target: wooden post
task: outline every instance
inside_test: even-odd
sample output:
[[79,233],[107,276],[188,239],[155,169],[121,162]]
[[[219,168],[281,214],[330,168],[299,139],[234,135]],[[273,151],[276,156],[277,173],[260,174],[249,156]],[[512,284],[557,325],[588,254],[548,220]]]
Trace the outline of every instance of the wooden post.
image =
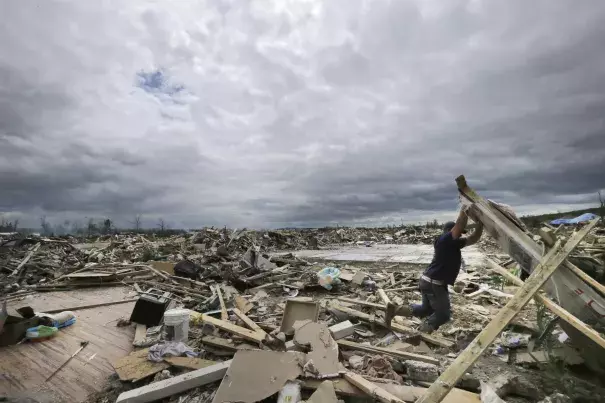
[[[563,308],[558,305],[547,297],[541,294],[536,294],[536,298],[542,302],[549,310],[574,327],[602,347],[605,348],[605,339],[601,337],[599,333],[592,329],[579,319]],[[486,258],[486,261],[490,267],[491,270],[499,274],[509,281],[518,286],[523,286],[523,281],[518,278],[489,258]]]
[[223,297],[221,290],[220,285],[216,284],[214,288],[219,299],[219,301],[221,309],[221,320],[225,321],[229,320],[229,316],[227,310]]
[[588,225],[569,239],[565,246],[561,247],[560,241],[546,254],[527,280],[514,296],[498,313],[494,318],[430,387],[417,403],[440,403],[458,381],[476,361],[492,342],[533,296],[563,262],[593,227]]

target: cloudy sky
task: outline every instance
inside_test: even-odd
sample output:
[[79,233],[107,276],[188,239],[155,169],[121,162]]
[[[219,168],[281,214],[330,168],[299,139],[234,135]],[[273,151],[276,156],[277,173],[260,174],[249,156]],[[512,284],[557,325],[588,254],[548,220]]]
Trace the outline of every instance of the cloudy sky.
[[36,225],[43,214],[54,222],[107,216],[123,227],[138,213],[149,227],[162,217],[175,228],[208,225],[263,227],[396,223],[452,218],[458,202],[454,178],[461,173],[482,194],[512,205],[519,213],[556,211],[596,204],[596,191],[605,187],[605,2],[546,1],[264,0],[95,1],[5,0],[0,8],[0,210],[7,217],[20,217],[22,225]]

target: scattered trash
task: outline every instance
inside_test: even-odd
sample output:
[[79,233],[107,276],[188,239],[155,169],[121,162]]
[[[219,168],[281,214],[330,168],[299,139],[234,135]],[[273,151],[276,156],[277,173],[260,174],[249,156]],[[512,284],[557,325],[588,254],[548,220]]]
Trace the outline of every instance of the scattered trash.
[[501,343],[504,347],[515,348],[523,346],[527,346],[531,338],[531,335],[522,334],[508,331],[503,331],[500,337]]
[[318,272],[317,275],[318,279],[321,286],[328,290],[330,290],[336,285],[340,284],[340,280],[339,278],[340,274],[340,270],[336,268],[332,267],[327,267]]
[[25,337],[29,340],[34,341],[41,341],[52,337],[57,334],[59,329],[56,327],[47,326],[43,325],[38,326],[27,329]]
[[178,357],[184,355],[188,357],[197,357],[199,354],[194,351],[190,347],[185,344],[181,342],[167,342],[163,343],[154,345],[149,348],[148,357],[149,360],[155,362],[162,362],[165,357]]

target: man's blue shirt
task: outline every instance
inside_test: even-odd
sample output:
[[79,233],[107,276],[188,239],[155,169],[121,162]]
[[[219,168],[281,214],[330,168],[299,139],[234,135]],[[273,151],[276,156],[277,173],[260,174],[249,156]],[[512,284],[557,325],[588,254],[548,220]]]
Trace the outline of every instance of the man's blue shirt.
[[427,277],[453,285],[459,273],[462,261],[461,250],[466,244],[466,239],[463,238],[453,239],[451,231],[438,237],[434,244],[434,255],[431,263],[424,273]]

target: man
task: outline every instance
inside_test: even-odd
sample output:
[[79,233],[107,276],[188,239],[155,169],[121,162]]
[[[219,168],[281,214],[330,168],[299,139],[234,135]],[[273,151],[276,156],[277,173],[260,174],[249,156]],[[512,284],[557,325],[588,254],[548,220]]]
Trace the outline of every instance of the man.
[[463,208],[460,212],[456,222],[449,222],[444,225],[443,232],[436,240],[434,244],[434,255],[431,263],[419,280],[419,289],[422,295],[422,304],[418,305],[406,306],[399,306],[388,303],[385,318],[386,323],[389,327],[393,317],[397,315],[408,316],[412,315],[421,318],[426,318],[419,330],[423,332],[430,333],[437,329],[442,325],[450,320],[451,312],[448,289],[448,285],[453,285],[459,273],[462,261],[461,248],[477,243],[482,234],[483,226],[480,222],[470,237],[461,237],[469,218]]

